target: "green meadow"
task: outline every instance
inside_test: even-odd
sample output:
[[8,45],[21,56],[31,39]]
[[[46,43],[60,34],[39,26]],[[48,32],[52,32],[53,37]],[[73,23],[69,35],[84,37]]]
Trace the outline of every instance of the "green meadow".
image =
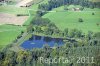
[[24,8],[18,7],[11,5],[7,5],[3,6],[0,6],[0,12],[6,13],[17,14],[28,14],[28,8]]
[[11,41],[14,41],[17,37],[17,36],[21,34],[22,33],[20,32],[25,30],[25,27],[18,26],[12,25],[0,25],[0,48],[2,48],[11,43],[13,42]]
[[25,8],[27,7],[18,7],[15,5],[4,5],[0,6],[0,12],[6,13],[17,14],[29,14],[29,8],[30,9],[33,9],[31,10],[30,10],[32,14],[33,13],[37,11],[34,11],[38,9],[38,5],[43,3],[47,3],[48,0],[37,0],[33,2],[35,3],[30,7]]
[[38,5],[44,3],[48,3],[48,0],[42,0],[38,3],[36,3],[31,6],[30,9],[37,10],[38,10]]
[[[84,10],[82,11],[63,11],[64,7],[62,5],[61,7],[53,9],[53,11],[57,11],[55,12],[51,12],[44,15],[43,18],[48,18],[57,25],[57,26],[60,30],[64,30],[66,28],[73,29],[77,28],[76,29],[82,30],[82,32],[87,33],[89,31],[97,32],[100,31],[100,25],[98,27],[97,24],[100,24],[100,13],[100,9],[95,8],[95,9],[84,8]],[[80,17],[81,18],[83,19],[83,22],[80,22],[78,21]],[[91,14],[94,13],[94,15]]]

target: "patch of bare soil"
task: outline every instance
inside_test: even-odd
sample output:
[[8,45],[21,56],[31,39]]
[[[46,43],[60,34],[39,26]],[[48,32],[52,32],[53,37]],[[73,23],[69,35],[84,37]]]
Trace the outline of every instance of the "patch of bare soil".
[[18,16],[10,14],[2,13],[0,13],[0,24],[10,24],[19,25],[23,25],[23,23],[27,20],[28,16]]

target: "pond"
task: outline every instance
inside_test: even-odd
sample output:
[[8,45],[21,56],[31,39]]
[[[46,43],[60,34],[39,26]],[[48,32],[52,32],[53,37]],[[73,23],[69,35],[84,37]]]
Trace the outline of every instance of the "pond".
[[39,48],[41,48],[46,44],[47,44],[51,47],[54,47],[57,43],[58,46],[62,46],[64,44],[63,39],[59,38],[52,38],[50,37],[38,36],[35,35],[30,38],[28,39],[30,40],[27,40],[21,44],[21,47],[25,49]]

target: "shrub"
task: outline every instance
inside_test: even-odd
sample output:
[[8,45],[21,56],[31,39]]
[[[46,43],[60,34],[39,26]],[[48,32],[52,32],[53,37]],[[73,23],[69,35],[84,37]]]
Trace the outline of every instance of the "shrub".
[[92,13],[92,15],[95,15],[95,13]]
[[83,22],[83,19],[82,18],[78,18],[80,19],[77,21],[82,22]]

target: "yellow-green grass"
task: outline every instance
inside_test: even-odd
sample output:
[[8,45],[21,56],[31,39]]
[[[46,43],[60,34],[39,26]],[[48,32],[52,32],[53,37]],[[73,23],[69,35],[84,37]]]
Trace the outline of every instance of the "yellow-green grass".
[[24,22],[26,23],[22,24],[26,26],[30,24],[31,21],[32,23],[32,21],[34,17],[35,16],[31,16]]
[[17,36],[21,34],[22,33],[20,32],[25,30],[25,27],[18,26],[10,25],[0,25],[0,48],[2,48],[13,42],[17,37]]
[[[98,27],[97,24],[100,24],[100,11],[99,9],[93,9],[91,12],[91,9],[87,9],[89,8],[85,9],[85,10],[80,12],[72,11],[58,12],[54,12],[50,13],[52,12],[46,14],[46,15],[43,16],[43,18],[48,18],[57,25],[57,28],[58,26],[60,30],[64,30],[65,28],[74,29],[76,28],[77,29],[81,30],[85,33],[89,32],[87,31],[99,32],[100,30],[100,25]],[[82,18],[84,22],[79,22],[78,19],[81,18]],[[95,15],[92,15],[93,12]],[[97,10],[99,11],[96,11]]]
[[4,5],[6,6],[0,6],[0,12],[6,13],[17,14],[28,14],[28,8],[23,7],[22,9],[22,7],[18,7],[9,5]]
[[29,8],[36,10],[38,10],[38,6],[39,4],[48,3],[48,0],[42,0],[42,1],[36,4],[34,4]]
[[34,0],[34,4],[37,4],[44,1],[45,0]]

